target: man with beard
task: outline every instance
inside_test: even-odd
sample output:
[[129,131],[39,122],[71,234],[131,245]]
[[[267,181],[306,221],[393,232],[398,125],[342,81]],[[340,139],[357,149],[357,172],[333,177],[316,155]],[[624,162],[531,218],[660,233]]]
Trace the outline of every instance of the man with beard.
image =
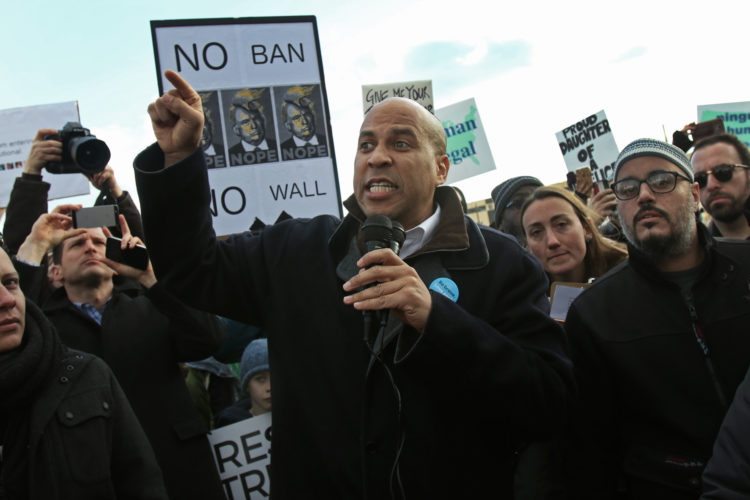
[[700,199],[703,206],[713,219],[710,228],[712,235],[743,239],[750,239],[750,226],[744,206],[750,195],[750,151],[745,144],[732,134],[721,134],[706,138],[697,143],[691,159],[695,179],[700,188]]
[[651,139],[639,139],[626,146],[615,163],[613,190],[618,199],[618,211],[629,246],[629,259],[595,282],[572,303],[566,322],[579,390],[568,441],[567,479],[570,498],[697,499],[701,492],[701,475],[727,407],[750,362],[750,303],[747,298],[750,275],[750,242],[715,240],[695,216],[699,195],[688,158],[677,147]]

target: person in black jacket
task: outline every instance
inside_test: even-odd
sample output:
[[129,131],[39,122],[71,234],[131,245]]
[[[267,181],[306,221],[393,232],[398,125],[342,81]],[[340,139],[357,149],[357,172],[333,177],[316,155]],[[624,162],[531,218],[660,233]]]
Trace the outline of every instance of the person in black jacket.
[[703,476],[704,493],[700,500],[745,500],[750,497],[750,434],[747,429],[750,425],[750,370],[736,392],[733,401],[727,413],[717,437],[713,449],[713,454],[706,467]]
[[640,138],[624,148],[616,161],[613,190],[618,199],[618,212],[628,241],[629,259],[598,279],[572,303],[566,321],[580,397],[573,415],[566,474],[570,498],[697,499],[701,492],[701,475],[711,452],[713,443],[732,396],[750,364],[750,302],[747,297],[750,280],[750,241],[714,240],[695,217],[699,198],[698,185],[694,182],[690,162],[680,149],[660,141]]
[[4,250],[0,250],[0,499],[58,500],[96,500],[120,498],[166,500],[167,496],[161,473],[150,445],[125,395],[107,365],[93,355],[69,349],[62,344],[55,329],[35,304],[26,300],[20,288],[18,276]]
[[714,237],[727,237],[743,239],[750,239],[750,212],[744,207],[750,197],[750,150],[739,138],[732,134],[717,134],[697,141],[691,160],[695,178],[700,188],[701,204],[712,218],[710,229]]
[[[481,228],[464,215],[454,190],[443,185],[449,169],[445,133],[439,120],[412,100],[395,98],[371,108],[362,126],[355,163],[354,194],[345,204],[350,213],[343,221],[331,216],[288,220],[267,226],[259,236],[244,233],[217,240],[212,229],[206,166],[199,145],[203,121],[199,96],[178,74],[167,70],[166,76],[177,87],[148,107],[158,142],[139,155],[135,163],[144,224],[159,280],[190,304],[267,330],[271,373],[274,385],[271,490],[275,499],[320,498],[510,498],[515,445],[521,440],[554,435],[561,425],[572,389],[571,370],[561,329],[548,316],[547,283],[540,265],[511,238],[489,228]],[[399,255],[385,248],[364,254],[359,235],[364,219],[380,214],[401,222],[407,234]],[[362,311],[382,311],[383,321],[365,322]]]
[[703,474],[703,495],[700,500],[744,500],[750,497],[750,433],[746,432],[750,424],[750,369],[734,395],[734,400],[728,411],[714,444],[714,453]]
[[[222,489],[206,435],[208,427],[201,419],[189,396],[177,362],[204,359],[218,349],[223,337],[223,329],[216,316],[190,309],[165,290],[155,277],[150,262],[144,271],[105,259],[105,235],[101,228],[70,230],[72,219],[62,213],[43,214],[19,250],[16,262],[19,272],[45,280],[43,269],[33,266],[53,247],[53,278],[63,284],[42,305],[44,311],[58,330],[63,341],[70,346],[99,356],[109,364],[122,386],[153,448],[162,470],[170,499],[223,499]],[[122,246],[132,246],[142,241],[130,234],[124,217],[119,215],[123,235]]]

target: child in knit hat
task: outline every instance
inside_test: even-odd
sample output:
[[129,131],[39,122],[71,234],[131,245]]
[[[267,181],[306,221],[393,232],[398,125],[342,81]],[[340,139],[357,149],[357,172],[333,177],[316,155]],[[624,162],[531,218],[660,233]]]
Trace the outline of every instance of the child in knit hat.
[[267,339],[255,339],[245,348],[241,360],[241,386],[247,397],[240,400],[233,405],[219,412],[215,419],[215,427],[221,427],[271,411],[271,387],[268,357]]

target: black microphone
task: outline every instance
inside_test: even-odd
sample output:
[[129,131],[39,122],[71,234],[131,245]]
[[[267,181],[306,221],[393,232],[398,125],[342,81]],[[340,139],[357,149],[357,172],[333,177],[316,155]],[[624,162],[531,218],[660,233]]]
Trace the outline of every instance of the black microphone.
[[387,216],[377,214],[371,216],[366,219],[362,227],[362,232],[363,238],[367,252],[383,248],[389,248],[392,237],[392,222]]
[[[366,252],[370,252],[374,250],[391,247],[392,235],[392,221],[385,215],[376,214],[368,217],[362,226],[362,235],[366,248]],[[379,316],[379,311],[363,310],[364,324],[364,338],[367,343],[369,335],[375,315]],[[367,288],[375,285],[371,283],[364,287]]]
[[396,221],[392,221],[392,239],[390,243],[390,248],[397,256],[405,240],[405,232],[403,227],[400,223]]

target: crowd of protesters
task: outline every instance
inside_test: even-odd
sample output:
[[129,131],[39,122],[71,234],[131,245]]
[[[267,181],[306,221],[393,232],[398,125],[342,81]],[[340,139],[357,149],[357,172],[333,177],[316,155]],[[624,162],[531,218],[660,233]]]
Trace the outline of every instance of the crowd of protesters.
[[[0,258],[0,499],[136,498],[225,499],[206,434],[271,411],[271,373],[274,380],[272,493],[274,498],[409,499],[419,498],[544,499],[750,499],[750,375],[750,211],[750,150],[734,136],[721,133],[694,141],[687,126],[671,143],[643,138],[628,144],[616,159],[611,187],[599,189],[584,181],[547,186],[531,175],[509,179],[491,191],[495,209],[492,229],[468,219],[461,192],[443,186],[450,166],[443,127],[427,110],[409,100],[394,98],[374,106],[365,116],[358,140],[352,196],[344,203],[349,213],[342,221],[330,216],[284,220],[260,230],[218,240],[212,232],[205,159],[200,144],[204,123],[200,95],[175,72],[165,74],[175,87],[148,107],[157,141],[134,160],[142,215],[109,166],[88,178],[102,193],[96,205],[117,205],[120,216],[110,227],[74,228],[72,215],[81,205],[61,205],[48,212],[44,165],[61,160],[62,146],[51,129],[40,129],[8,202]],[[147,245],[151,259],[142,269],[105,257],[111,236],[124,251]],[[581,285],[563,321],[549,316],[554,284]],[[387,226],[388,244],[371,247],[366,225]],[[392,219],[402,224],[406,237],[394,253]],[[712,220],[707,228],[698,216],[701,205]]]

